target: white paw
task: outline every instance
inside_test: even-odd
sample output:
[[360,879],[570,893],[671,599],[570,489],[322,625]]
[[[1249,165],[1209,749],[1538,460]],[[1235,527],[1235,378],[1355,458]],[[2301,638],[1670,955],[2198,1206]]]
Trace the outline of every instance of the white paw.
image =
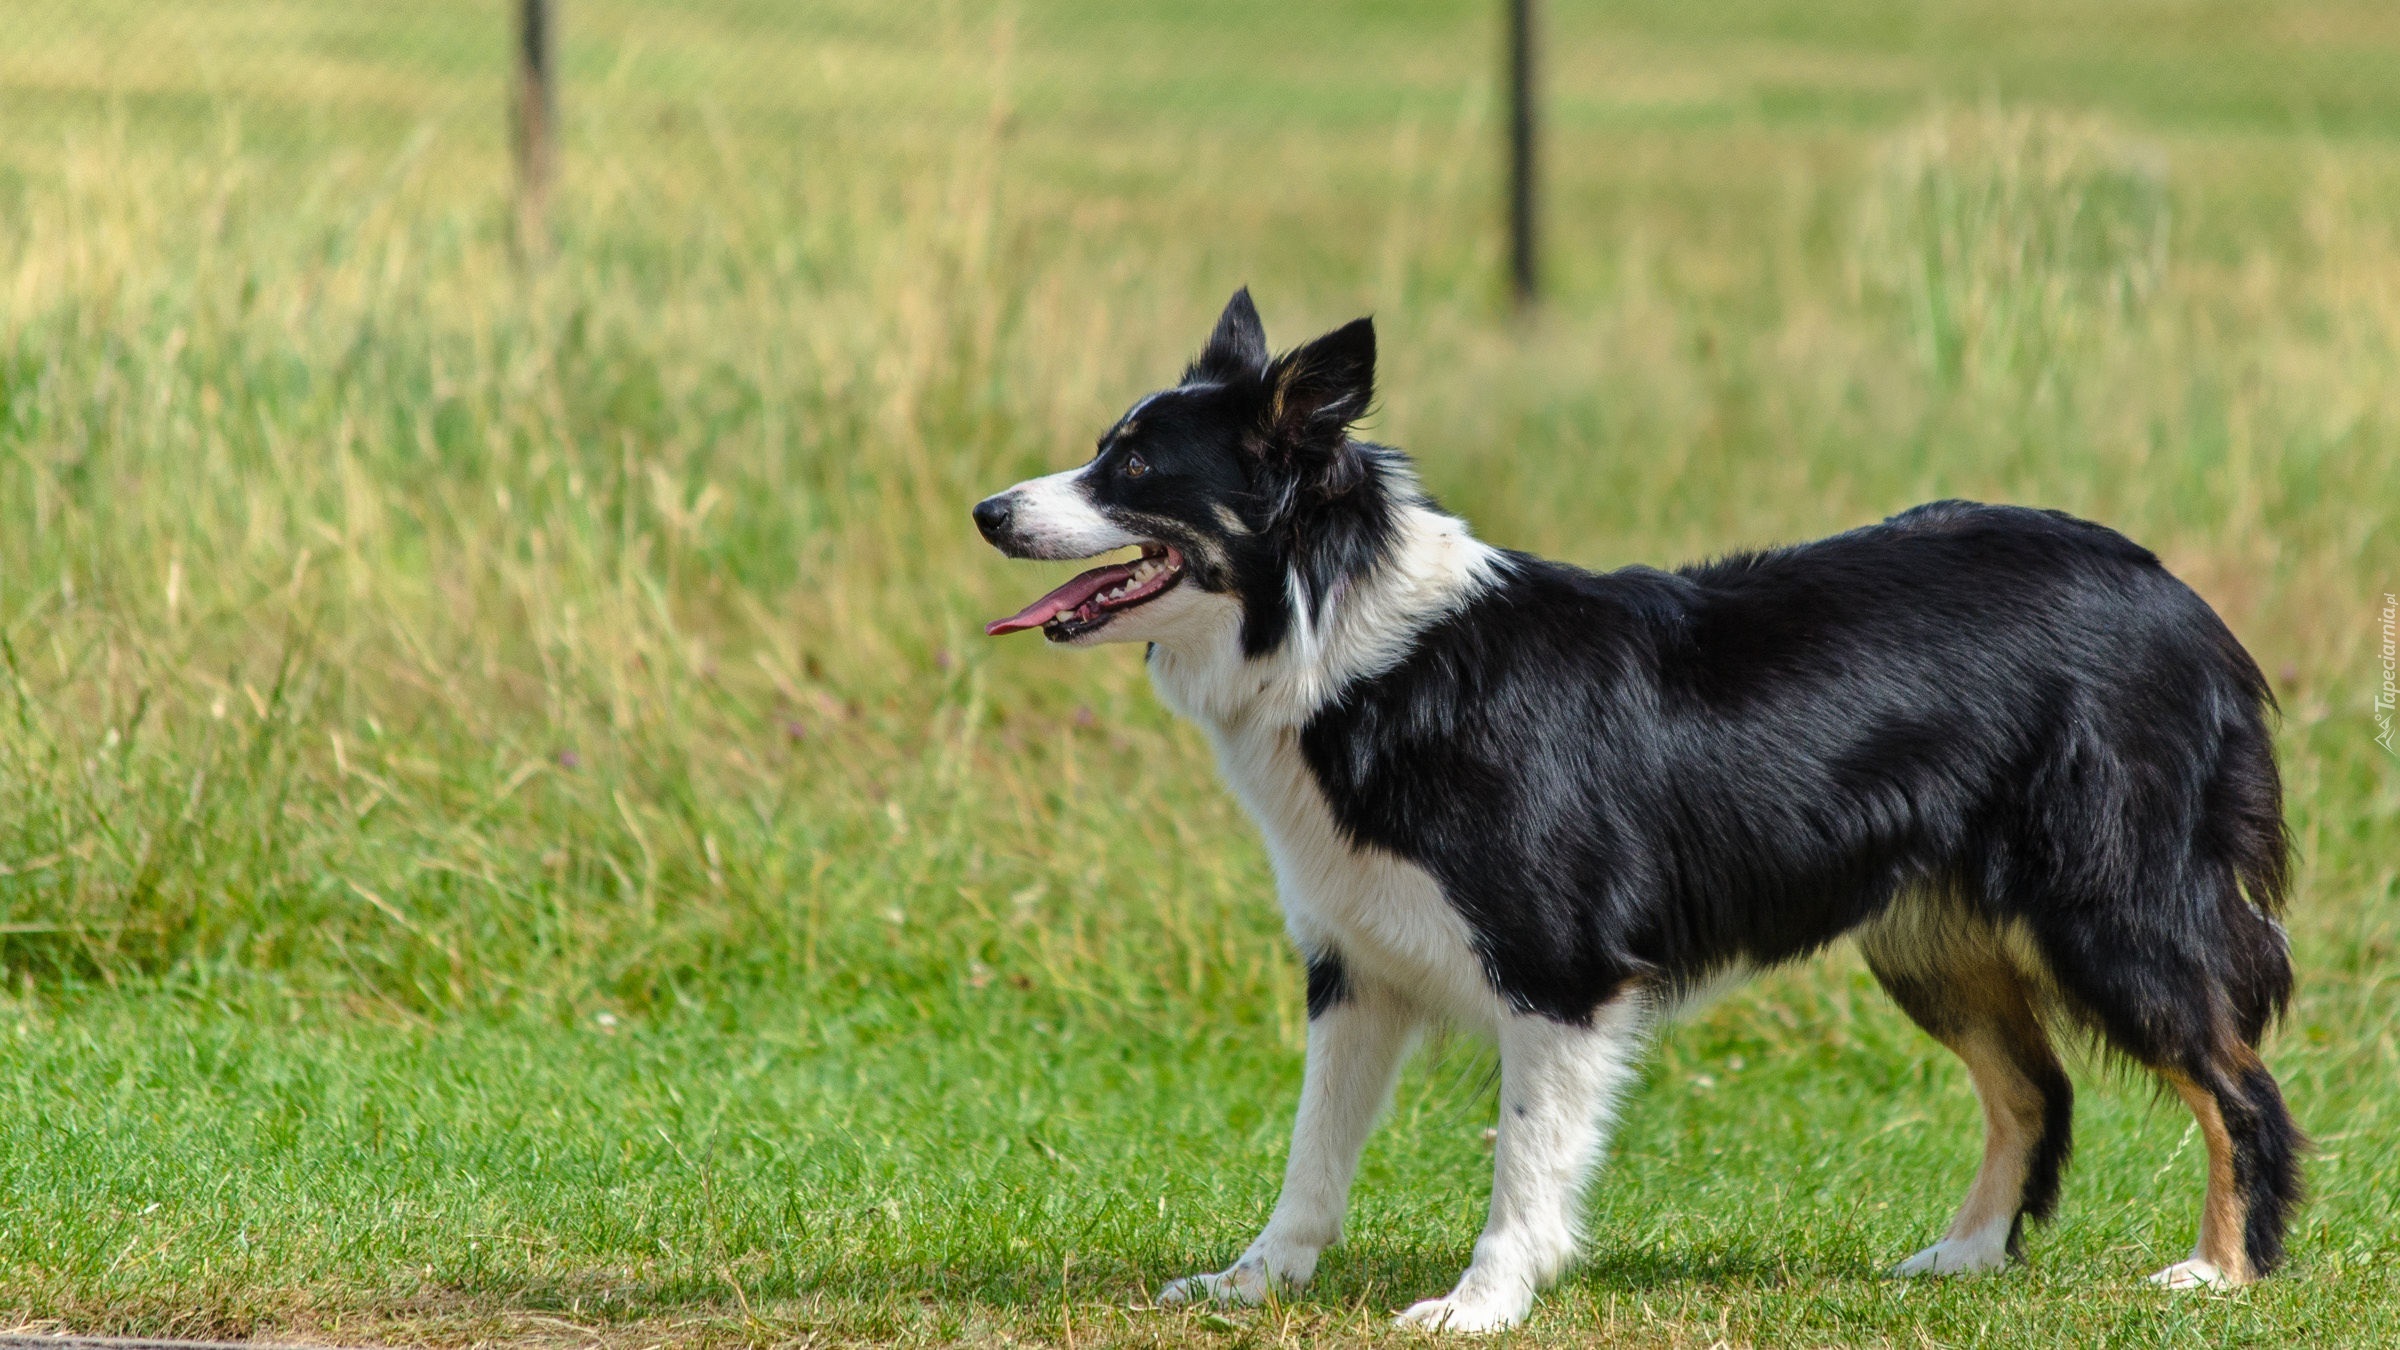
[[1899,1277],[1987,1272],[2004,1268],[2008,1261],[2005,1237],[1997,1242],[1972,1238],[1946,1239],[1926,1247],[1894,1268],[1892,1274]]
[[1481,1333],[1501,1330],[1521,1323],[1531,1310],[1532,1298],[1530,1290],[1514,1296],[1487,1291],[1471,1292],[1462,1285],[1460,1289],[1447,1296],[1418,1302],[1399,1315],[1396,1325],[1434,1331]]
[[2147,1278],[2150,1282],[2170,1290],[2180,1290],[2198,1288],[2227,1288],[2235,1283],[2216,1264],[2196,1256],[2158,1271]]
[[1160,1306],[1171,1306],[1207,1302],[1253,1305],[1263,1302],[1273,1290],[1289,1283],[1272,1277],[1264,1262],[1245,1258],[1223,1272],[1199,1274],[1174,1280],[1162,1288],[1155,1299]]

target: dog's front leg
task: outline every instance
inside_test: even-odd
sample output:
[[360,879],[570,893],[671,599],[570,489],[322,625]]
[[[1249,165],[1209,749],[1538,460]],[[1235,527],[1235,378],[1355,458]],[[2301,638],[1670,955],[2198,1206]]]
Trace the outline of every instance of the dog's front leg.
[[1352,980],[1309,1020],[1305,1075],[1282,1192],[1265,1228],[1229,1269],[1173,1280],[1157,1296],[1162,1305],[1208,1299],[1256,1304],[1272,1289],[1297,1289],[1311,1278],[1321,1251],[1339,1239],[1351,1186],[1365,1140],[1390,1093],[1400,1065],[1423,1017],[1393,991]]
[[1576,1254],[1579,1203],[1587,1175],[1603,1149],[1617,1093],[1632,1074],[1633,1060],[1649,1021],[1645,994],[1628,990],[1595,1010],[1586,1024],[1569,1024],[1537,1015],[1509,1017],[1500,1028],[1501,1088],[1493,1191],[1487,1225],[1475,1247],[1472,1263],[1449,1295],[1415,1304],[1399,1317],[1400,1324],[1458,1331],[1488,1331],[1515,1325],[1529,1313],[1537,1291],[1554,1281]]

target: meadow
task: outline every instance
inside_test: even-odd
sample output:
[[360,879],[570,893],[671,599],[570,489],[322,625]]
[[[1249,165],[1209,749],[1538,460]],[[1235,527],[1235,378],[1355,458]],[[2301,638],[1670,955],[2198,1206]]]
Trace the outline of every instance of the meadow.
[[1493,1085],[1488,1051],[1446,1039],[1419,1058],[1368,1155],[1351,1232],[1304,1296],[1263,1310],[1160,1313],[1148,1292],[1235,1255],[1271,1205],[1300,1068],[1304,1017],[1263,854],[1192,733],[1155,706],[1133,651],[1066,655],[978,634],[1065,569],[1003,563],[973,536],[965,508],[996,485],[1078,460],[1121,407],[1179,371],[1230,290],[1250,284],[1280,345],[1372,311],[1384,354],[1374,436],[1411,449],[1433,491],[1492,540],[1606,568],[1812,537],[1944,495],[2033,502],[2105,520],[2150,545],[2219,609],[2275,682],[2294,839],[2297,1005],[2267,1050],[2317,1148],[2288,1274],[2237,1294],[2162,1294],[2138,1279],[2190,1245],[2202,1167],[2187,1115],[2124,1076],[2081,1069],[2077,1164],[2027,1268],[1938,1286],[1881,1277],[1947,1222],[1980,1140],[1964,1071],[1894,1011],[1846,949],[1769,977],[1664,1034],[1592,1198],[1592,1254],[1513,1340],[1576,1345],[2400,1345],[2400,759],[2375,744],[2381,611],[2400,574],[2400,15],[2368,0],[1553,3],[1548,303],[1513,315],[1501,284],[1494,5],[1053,0],[1010,5],[578,0],[564,7],[563,174],[544,239],[520,248],[509,193],[501,5],[0,0],[0,819],[0,1323],[70,1331],[450,1344],[1247,1346],[1396,1340],[1389,1314],[1454,1277],[1482,1221]]

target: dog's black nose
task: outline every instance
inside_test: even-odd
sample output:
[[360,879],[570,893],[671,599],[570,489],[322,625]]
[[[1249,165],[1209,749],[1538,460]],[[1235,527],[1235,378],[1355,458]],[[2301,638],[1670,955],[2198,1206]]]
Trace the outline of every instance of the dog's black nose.
[[986,499],[976,504],[972,513],[979,530],[987,540],[998,543],[1002,533],[1007,528],[1012,512],[1012,504],[1003,493]]

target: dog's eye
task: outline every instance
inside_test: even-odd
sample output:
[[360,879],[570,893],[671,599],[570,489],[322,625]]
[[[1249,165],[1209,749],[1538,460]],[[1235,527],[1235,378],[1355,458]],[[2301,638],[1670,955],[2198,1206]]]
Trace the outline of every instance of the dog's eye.
[[1130,479],[1143,477],[1149,470],[1147,463],[1138,453],[1129,453],[1122,467],[1123,475]]

